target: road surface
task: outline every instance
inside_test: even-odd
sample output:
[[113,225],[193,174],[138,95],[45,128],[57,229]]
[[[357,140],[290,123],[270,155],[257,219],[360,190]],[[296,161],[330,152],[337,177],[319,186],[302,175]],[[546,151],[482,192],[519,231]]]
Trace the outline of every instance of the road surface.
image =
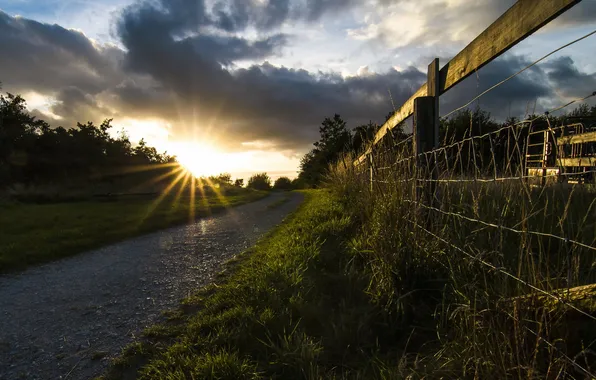
[[[266,232],[278,224],[303,201],[302,193],[272,194],[260,201],[233,208],[223,213],[201,219],[192,224],[167,229],[28,270],[18,274],[0,277],[0,379],[88,379],[101,374],[113,358],[148,326],[158,321],[162,311],[175,308],[180,300],[210,282],[222,268],[222,263],[253,245]],[[275,207],[267,207],[289,195],[289,201]]]

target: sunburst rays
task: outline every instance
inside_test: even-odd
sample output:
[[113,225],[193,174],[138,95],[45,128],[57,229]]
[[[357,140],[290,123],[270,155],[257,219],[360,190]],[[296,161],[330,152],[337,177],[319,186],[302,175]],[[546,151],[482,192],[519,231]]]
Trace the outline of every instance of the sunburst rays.
[[[159,195],[151,203],[148,207],[144,216],[139,222],[139,226],[143,224],[145,220],[155,215],[160,207],[170,207],[174,209],[181,207],[185,207],[184,202],[188,201],[188,221],[194,221],[197,214],[197,208],[208,212],[210,209],[209,197],[212,192],[218,202],[217,203],[227,208],[230,207],[230,202],[220,188],[218,184],[211,179],[203,177],[197,177],[188,169],[180,164],[159,165],[154,165],[153,169],[163,169],[165,166],[171,168],[166,173],[158,174],[154,177],[138,185],[137,187],[146,188],[147,186],[160,185]],[[137,171],[152,169],[138,168]]]

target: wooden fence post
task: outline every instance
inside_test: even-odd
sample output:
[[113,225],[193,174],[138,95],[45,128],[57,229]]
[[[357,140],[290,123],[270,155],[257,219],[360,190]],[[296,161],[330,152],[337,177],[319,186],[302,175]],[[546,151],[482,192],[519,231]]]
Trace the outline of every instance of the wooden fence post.
[[434,108],[434,117],[432,125],[433,131],[434,132],[433,137],[432,149],[436,149],[440,146],[439,137],[439,126],[440,128],[439,112],[440,82],[439,58],[435,58],[428,66],[427,83],[427,90],[428,96],[432,96],[434,99],[433,110]]
[[436,187],[436,182],[432,180],[438,180],[438,171],[437,162],[435,161],[436,155],[424,155],[424,153],[431,151],[439,147],[439,98],[440,94],[439,83],[439,59],[435,58],[431,63],[428,68],[427,92],[430,96],[419,97],[414,100],[414,126],[413,130],[414,136],[414,153],[416,156],[416,179],[431,179],[431,181],[417,181],[416,187],[417,201],[424,201],[433,206]]
[[435,120],[434,110],[435,98],[431,96],[419,97],[414,100],[414,120],[413,131],[414,137],[413,141],[416,167],[415,172],[416,201],[420,202],[430,198],[427,184],[435,184],[432,182],[427,182],[417,181],[420,179],[426,179],[430,177],[434,165],[428,165],[428,158],[424,153],[432,150],[434,146],[434,118]]
[[373,179],[374,181],[373,172],[373,162],[372,151],[368,156],[369,160],[369,164],[370,180],[369,178],[370,186],[370,191],[372,194],[373,190]]
[[[439,138],[440,120],[439,108],[440,86],[440,77],[439,58],[435,58],[428,66],[427,81],[427,95],[433,98],[433,106],[432,122],[429,126],[432,130],[432,141],[429,141],[429,150],[433,150],[439,148],[440,144]],[[436,160],[436,154],[434,154],[429,158],[430,166],[430,179],[435,181],[438,180],[439,174],[438,162]],[[437,182],[432,182],[428,182],[427,189],[430,203],[428,204],[431,206],[436,206],[436,196]]]

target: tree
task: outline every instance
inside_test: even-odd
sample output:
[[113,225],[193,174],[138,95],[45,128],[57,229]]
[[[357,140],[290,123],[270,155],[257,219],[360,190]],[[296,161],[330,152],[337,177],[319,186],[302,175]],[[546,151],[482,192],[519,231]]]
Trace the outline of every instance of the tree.
[[237,187],[243,187],[244,185],[244,180],[242,179],[236,179],[234,182],[234,186]]
[[319,129],[321,137],[320,140],[314,143],[315,148],[324,153],[328,159],[330,161],[338,156],[343,151],[347,150],[351,141],[351,135],[346,126],[346,122],[341,118],[339,114],[335,114],[333,118],[325,118],[322,125]]
[[279,177],[275,182],[273,188],[276,190],[284,190],[284,191],[293,189],[292,188],[292,181],[287,177]]
[[231,186],[232,184],[232,178],[230,173],[222,173],[216,176],[210,176],[209,179],[211,182],[216,183],[220,185],[226,185]]
[[119,172],[126,166],[156,164],[175,162],[175,158],[164,153],[160,155],[155,148],[148,146],[144,140],[134,147],[126,134],[122,133],[115,137],[111,137],[112,119],[107,119],[98,126],[91,122],[77,123],[76,127],[67,129],[62,127],[51,128],[49,124],[30,115],[27,110],[25,99],[9,93],[5,95],[0,94],[0,187],[18,183],[55,183],[94,180]]
[[267,173],[260,173],[254,175],[249,178],[247,186],[248,188],[258,190],[270,190],[271,188],[271,180]]
[[335,114],[333,118],[325,118],[320,128],[320,140],[314,143],[315,148],[308,153],[301,159],[299,179],[303,183],[308,186],[317,186],[321,181],[324,176],[329,165],[334,162],[345,152],[351,149],[352,136],[346,127],[346,122],[341,119],[340,115]]

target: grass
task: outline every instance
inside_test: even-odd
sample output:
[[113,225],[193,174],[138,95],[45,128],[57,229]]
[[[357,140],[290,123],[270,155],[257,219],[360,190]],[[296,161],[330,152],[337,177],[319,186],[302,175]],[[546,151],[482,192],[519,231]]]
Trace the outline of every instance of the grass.
[[247,379],[342,378],[347,375],[368,378],[386,372],[387,368],[378,365],[380,355],[392,355],[388,342],[408,338],[401,335],[399,323],[390,320],[382,308],[372,303],[365,291],[370,279],[357,270],[360,261],[351,254],[350,238],[355,232],[355,221],[330,191],[307,191],[305,202],[293,216],[235,262],[224,278],[185,301],[181,309],[166,323],[147,329],[143,340],[129,347],[105,376],[106,379],[134,378],[153,379],[193,378],[210,379]]
[[[584,378],[593,376],[596,369],[596,315],[594,286],[582,287],[596,282],[596,261],[592,247],[596,246],[596,192],[590,186],[552,185],[538,188],[518,180],[502,182],[441,182],[436,185],[433,203],[423,196],[415,201],[415,181],[402,181],[414,175],[411,168],[392,166],[392,171],[378,172],[372,190],[367,180],[350,165],[338,165],[333,171],[331,185],[345,201],[345,205],[362,223],[353,248],[367,257],[364,269],[372,279],[367,290],[373,301],[383,305],[388,312],[401,314],[404,329],[433,331],[433,336],[413,352],[406,353],[400,365],[419,377],[444,378]],[[466,178],[462,174],[447,170],[445,165],[439,179]],[[380,158],[379,167],[390,166],[396,159],[388,154],[387,162]]]
[[235,195],[198,197],[192,202],[189,196],[167,196],[161,202],[143,197],[133,197],[101,201],[87,201],[49,204],[32,204],[13,202],[1,203],[0,222],[0,273],[23,269],[28,266],[46,262],[73,255],[84,251],[171,226],[184,223],[194,218],[211,214],[220,210],[253,201],[264,197],[266,193],[246,190]]
[[520,181],[503,183],[451,183],[438,185],[434,210],[412,201],[413,183],[400,180],[411,173],[376,174],[379,181],[373,188],[350,164],[339,165],[332,170],[328,190],[310,191],[298,212],[234,263],[216,283],[184,301],[182,307],[163,324],[147,329],[142,340],[129,347],[104,377],[108,379],[168,379],[191,378],[214,379],[348,379],[459,378],[568,379],[594,378],[596,370],[596,276],[596,262],[593,248],[596,237],[596,194],[591,187],[559,185],[537,188]]

